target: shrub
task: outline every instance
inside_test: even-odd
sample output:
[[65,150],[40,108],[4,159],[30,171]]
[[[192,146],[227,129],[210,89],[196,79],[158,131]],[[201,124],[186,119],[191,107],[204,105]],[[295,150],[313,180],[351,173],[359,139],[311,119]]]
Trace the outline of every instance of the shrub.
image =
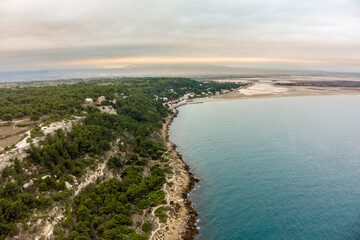
[[32,130],[31,128],[30,134],[31,138],[33,138],[40,137],[44,135],[43,131],[42,131],[40,126],[35,126]]
[[3,114],[2,116],[2,120],[5,121],[11,122],[13,118],[14,117],[10,114]]
[[144,223],[142,227],[142,230],[147,233],[149,233],[152,229],[152,224],[148,221],[144,222]]

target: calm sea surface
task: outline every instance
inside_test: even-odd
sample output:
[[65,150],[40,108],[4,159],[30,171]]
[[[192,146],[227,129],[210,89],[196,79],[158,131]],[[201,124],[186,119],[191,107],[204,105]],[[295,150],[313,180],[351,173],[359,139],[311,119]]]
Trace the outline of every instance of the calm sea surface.
[[199,214],[200,234],[197,239],[215,240],[227,239],[360,239],[360,96],[324,96],[322,97],[303,97],[255,99],[187,105],[179,108],[179,114],[170,127],[170,140],[176,144],[186,163],[190,165],[192,172],[201,180],[196,189],[190,194],[190,198]]

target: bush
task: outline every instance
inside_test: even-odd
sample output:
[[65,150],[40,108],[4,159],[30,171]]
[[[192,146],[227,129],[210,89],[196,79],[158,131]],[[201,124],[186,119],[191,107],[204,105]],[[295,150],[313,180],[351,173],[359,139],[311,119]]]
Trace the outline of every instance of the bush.
[[78,176],[76,177],[81,177],[83,174],[83,169],[81,167],[77,166],[71,169],[73,170],[71,171],[73,175]]
[[16,147],[13,143],[13,145],[9,146],[11,147],[7,146],[5,147],[4,149],[5,153],[7,151],[9,151],[15,148]]
[[35,200],[37,208],[41,210],[45,210],[46,208],[51,207],[53,203],[52,199],[49,198],[42,195],[38,195],[40,196]]
[[10,236],[17,233],[18,231],[17,226],[16,228],[16,224],[12,223],[7,224],[3,223],[0,223],[0,239],[5,239],[6,236]]
[[20,198],[19,199],[12,203],[12,205],[6,210],[5,214],[5,218],[9,221],[15,221],[23,219],[24,217],[28,216],[29,212],[29,208],[24,204]]
[[71,193],[71,191],[67,190],[63,191],[61,191],[53,195],[53,199],[56,201],[62,200],[68,197]]
[[38,187],[41,192],[43,192],[47,190],[48,188],[47,184],[45,182],[41,182]]
[[21,123],[14,125],[17,127],[24,127],[29,126],[29,124]]
[[3,179],[4,180],[10,176],[15,175],[16,173],[15,169],[11,167],[7,166],[2,170],[1,176]]
[[17,194],[21,192],[21,187],[16,183],[11,182],[7,182],[5,185],[5,187],[1,189],[1,196],[7,198],[12,198],[14,199],[17,195]]
[[120,159],[119,157],[113,156],[111,157],[110,157],[108,161],[108,165],[110,169],[118,169],[123,167],[123,163]]
[[67,217],[62,224],[64,227],[68,227],[73,226],[74,222],[74,218],[73,218],[72,214],[69,213],[67,216]]
[[130,157],[130,160],[137,161],[139,159],[137,154],[133,153]]
[[11,122],[13,118],[14,117],[10,114],[3,114],[1,119],[4,121],[6,121]]
[[168,217],[166,213],[162,212],[165,211],[167,211],[171,209],[168,207],[159,207],[159,208],[155,210],[155,216],[158,217],[160,222],[165,223],[167,218]]
[[147,233],[149,233],[152,229],[152,224],[148,221],[144,222],[144,223],[142,227],[142,230]]
[[40,137],[44,135],[43,131],[42,131],[40,126],[36,126],[32,129],[31,129],[30,133],[30,137],[33,138]]

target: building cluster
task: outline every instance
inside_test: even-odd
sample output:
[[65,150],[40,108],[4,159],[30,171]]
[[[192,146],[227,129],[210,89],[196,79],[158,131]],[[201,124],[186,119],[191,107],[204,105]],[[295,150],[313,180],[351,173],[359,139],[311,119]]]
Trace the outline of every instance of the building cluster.
[[164,99],[162,100],[167,102],[163,103],[164,107],[165,105],[172,106],[170,105],[181,103],[186,101],[190,98],[195,96],[194,93],[188,93],[183,96],[177,99],[173,100],[167,100],[169,99],[165,97],[161,99]]
[[[156,96],[155,95],[156,99],[161,99],[164,101],[163,105],[171,106],[175,104],[178,104],[186,102],[189,98],[196,97],[203,97],[208,95],[212,95],[213,93],[209,91],[207,93],[205,92],[201,92],[201,94],[188,93],[181,97],[177,99],[173,100],[168,100],[168,98],[166,97],[161,98],[161,97]],[[215,95],[224,94],[231,92],[232,91],[225,89],[220,90],[222,91],[217,91],[216,90]]]

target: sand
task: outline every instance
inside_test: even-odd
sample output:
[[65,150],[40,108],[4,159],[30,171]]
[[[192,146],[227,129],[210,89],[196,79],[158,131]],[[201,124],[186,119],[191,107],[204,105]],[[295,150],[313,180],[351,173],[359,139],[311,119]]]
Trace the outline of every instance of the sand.
[[360,88],[332,87],[321,87],[289,86],[277,86],[272,83],[263,82],[259,82],[245,88],[241,88],[229,93],[216,95],[206,98],[193,99],[192,103],[199,103],[213,101],[235,100],[257,98],[278,97],[306,96],[340,95],[360,95]]

